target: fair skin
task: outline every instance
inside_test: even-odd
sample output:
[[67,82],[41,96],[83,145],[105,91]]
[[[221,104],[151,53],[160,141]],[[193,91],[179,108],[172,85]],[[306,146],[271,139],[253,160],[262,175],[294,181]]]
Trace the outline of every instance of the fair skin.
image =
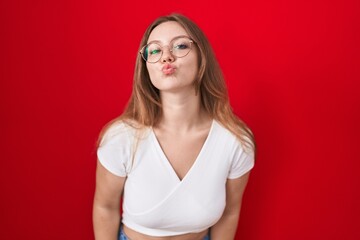
[[[184,178],[196,159],[208,135],[212,121],[211,117],[206,113],[202,107],[199,94],[196,95],[193,83],[197,74],[197,65],[198,55],[194,45],[188,55],[182,58],[177,58],[170,53],[167,47],[164,47],[162,58],[156,63],[146,63],[152,83],[159,90],[163,106],[162,115],[158,123],[152,128],[166,156],[180,180]],[[120,224],[120,200],[126,178],[115,176],[98,163],[96,179],[96,188],[94,200],[93,215],[95,238],[103,240],[109,239],[116,240]],[[241,206],[241,200],[249,177],[248,173],[239,178],[226,181],[226,208],[221,218],[211,229],[211,240],[233,240],[235,235]],[[188,36],[187,32],[177,22],[165,22],[156,27],[149,36],[148,42],[157,41],[161,46],[167,46],[174,37],[183,35]],[[156,237],[148,236],[124,226],[125,234],[132,240],[202,240],[207,234],[208,230],[201,232],[168,237]],[[164,64],[170,67],[171,71],[163,71]]]

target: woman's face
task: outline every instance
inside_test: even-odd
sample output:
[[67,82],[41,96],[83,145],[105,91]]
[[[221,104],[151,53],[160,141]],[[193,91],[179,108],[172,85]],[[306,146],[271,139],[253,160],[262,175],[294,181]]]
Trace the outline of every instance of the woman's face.
[[[186,56],[181,57],[177,57],[181,51],[186,51],[186,45],[181,42],[182,41],[186,42],[186,37],[179,40],[178,36],[186,36],[190,37],[182,26],[178,22],[170,21],[161,24],[154,28],[150,35],[147,43],[155,42],[159,46],[162,53],[160,60],[155,63],[146,62],[146,64],[152,84],[162,92],[170,92],[187,91],[195,89],[193,84],[198,72],[198,56],[195,44],[191,43],[191,49]],[[158,54],[159,49],[151,50],[149,54]],[[168,50],[173,49],[174,54]]]

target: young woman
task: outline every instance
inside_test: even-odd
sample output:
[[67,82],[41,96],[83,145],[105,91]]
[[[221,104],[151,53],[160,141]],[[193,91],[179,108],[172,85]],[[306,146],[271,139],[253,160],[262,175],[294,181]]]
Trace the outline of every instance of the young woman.
[[[124,113],[105,127],[100,136],[93,213],[93,219],[95,238],[101,240],[109,239],[156,240],[200,240],[204,239],[221,240],[234,239],[238,222],[242,198],[254,161],[255,144],[250,129],[234,115],[229,104],[225,81],[208,40],[196,24],[182,15],[174,14],[156,19],[148,28],[142,39],[134,76],[133,92]],[[120,200],[123,196],[122,217],[120,213]]]

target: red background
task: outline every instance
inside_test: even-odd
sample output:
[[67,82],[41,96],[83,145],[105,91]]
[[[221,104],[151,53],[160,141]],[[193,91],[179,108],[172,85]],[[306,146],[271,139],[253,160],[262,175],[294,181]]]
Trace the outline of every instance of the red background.
[[1,155],[0,180],[0,239],[93,239],[91,213],[96,164],[95,143],[98,133],[104,124],[120,114],[130,94],[135,59],[141,36],[150,22],[160,15],[176,12],[183,13],[198,23],[211,41],[227,81],[232,105],[236,113],[247,122],[255,134],[258,146],[257,161],[244,197],[243,207],[236,239],[248,240],[287,239],[360,239],[360,212],[359,173],[360,99],[359,95],[360,61],[359,0],[267,1],[262,0],[212,3],[206,1],[72,1],[13,1],[0,1],[0,50]]

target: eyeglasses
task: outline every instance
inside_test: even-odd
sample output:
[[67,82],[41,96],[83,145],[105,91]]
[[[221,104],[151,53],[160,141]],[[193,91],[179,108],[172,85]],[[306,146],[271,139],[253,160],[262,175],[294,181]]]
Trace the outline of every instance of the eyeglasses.
[[[185,57],[191,50],[192,45],[194,42],[193,40],[186,36],[178,36],[171,40],[170,44],[166,47],[168,47],[171,54],[176,57],[179,58]],[[149,63],[154,63],[158,62],[161,58],[163,54],[163,50],[164,46],[162,46],[157,42],[152,42],[148,44],[144,46],[143,46],[140,52],[141,55],[144,60]]]

